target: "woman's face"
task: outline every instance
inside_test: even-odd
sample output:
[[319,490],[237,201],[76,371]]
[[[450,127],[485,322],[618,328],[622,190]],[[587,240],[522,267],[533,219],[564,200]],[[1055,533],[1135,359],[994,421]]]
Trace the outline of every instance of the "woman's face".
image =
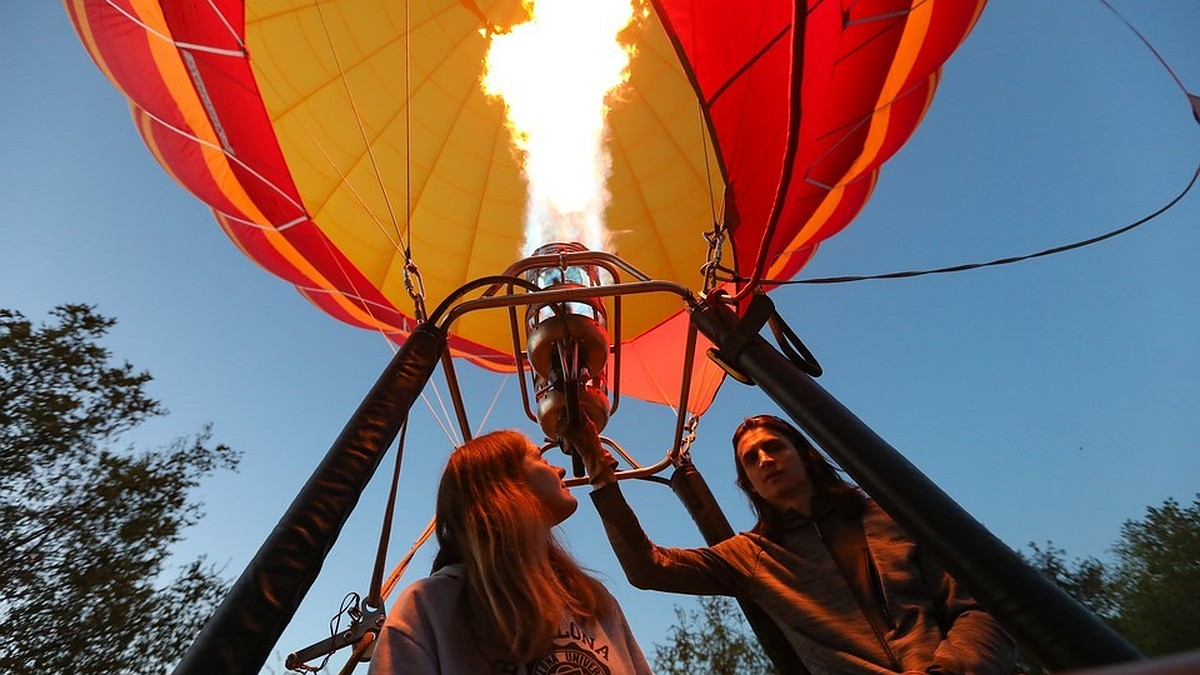
[[538,447],[532,441],[528,441],[522,468],[525,479],[531,490],[545,506],[551,516],[552,524],[557,525],[573,514],[578,505],[576,499],[563,484],[565,469],[551,465],[544,458]]

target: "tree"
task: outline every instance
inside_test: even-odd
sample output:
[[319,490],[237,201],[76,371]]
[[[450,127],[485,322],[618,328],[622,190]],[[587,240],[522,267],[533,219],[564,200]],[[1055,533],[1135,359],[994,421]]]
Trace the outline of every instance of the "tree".
[[1030,543],[1031,553],[1026,556],[1030,563],[1125,637],[1148,657],[1200,648],[1200,607],[1194,601],[1200,594],[1200,497],[1199,493],[1190,507],[1183,508],[1171,497],[1158,507],[1148,507],[1144,519],[1125,521],[1120,536],[1112,548],[1116,561],[1107,564],[1095,558],[1067,562],[1064,551],[1048,543],[1045,548]]
[[176,662],[227,589],[217,570],[202,557],[181,565],[173,578],[166,578],[172,547],[201,516],[201,504],[189,494],[201,479],[219,469],[235,470],[240,455],[224,445],[212,445],[209,427],[153,452],[118,447],[127,433],[166,410],[144,390],[151,377],[128,363],[113,365],[111,353],[99,343],[115,322],[84,305],[63,305],[51,311],[52,321],[36,327],[15,311],[0,308],[0,552],[0,673],[159,673]]
[[713,675],[767,675],[775,672],[770,661],[761,648],[736,604],[729,597],[703,596],[699,598],[699,609],[686,612],[677,605],[675,609],[677,624],[671,627],[667,644],[655,644],[654,663],[656,671],[662,675],[691,675],[695,673],[709,673]]
[[1120,612],[1120,601],[1112,570],[1101,561],[1093,557],[1067,562],[1065,551],[1047,541],[1044,548],[1034,543],[1029,543],[1030,553],[1021,555],[1029,563],[1097,616],[1111,623],[1115,622]]
[[[1029,552],[1018,552],[1024,560],[1065,591],[1091,612],[1114,627],[1119,613],[1119,599],[1112,578],[1113,574],[1110,568],[1096,558],[1068,561],[1064,550],[1047,541],[1044,547],[1032,542],[1028,546]],[[1048,672],[1022,645],[1017,644],[1017,659],[1019,672],[1035,675],[1043,675]]]
[[1168,499],[1159,507],[1148,507],[1145,519],[1124,522],[1121,538],[1114,548],[1118,558],[1115,580],[1120,600],[1120,614],[1115,626],[1149,657],[1200,648],[1200,571],[1200,493],[1190,506],[1183,509],[1175,499]]

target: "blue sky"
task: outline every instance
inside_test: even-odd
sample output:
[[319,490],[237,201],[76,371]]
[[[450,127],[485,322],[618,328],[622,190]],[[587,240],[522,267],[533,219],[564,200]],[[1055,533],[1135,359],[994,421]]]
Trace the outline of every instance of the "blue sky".
[[[1014,547],[1050,540],[1073,556],[1105,555],[1124,521],[1171,496],[1186,502],[1200,489],[1200,196],[1191,195],[1165,216],[1102,245],[1013,266],[917,279],[783,289],[773,295],[784,314],[826,367],[821,383],[997,535]],[[0,169],[0,304],[39,320],[59,302],[87,302],[120,320],[108,344],[117,354],[154,373],[151,390],[172,412],[129,439],[140,446],[161,444],[212,421],[216,438],[246,452],[240,473],[216,477],[201,488],[208,515],[180,547],[181,556],[207,555],[234,576],[241,571],[385,365],[392,351],[378,335],[337,324],[243,257],[219,230],[205,208],[164,175],[138,140],[123,100],[86,57],[59,3],[20,1],[0,8],[0,123],[5,140]],[[854,224],[823,247],[801,277],[894,271],[984,260],[1025,253],[1098,234],[1147,215],[1182,190],[1200,160],[1200,131],[1181,92],[1143,45],[1096,0],[994,1],[948,67],[931,111],[911,142],[887,165],[872,201]],[[388,472],[381,469],[277,650],[282,654],[322,638],[346,591],[364,591],[370,577]],[[624,581],[585,496],[563,534],[582,561],[610,582],[648,653],[688,598],[636,591]],[[702,423],[694,457],[737,529],[750,526],[750,514],[734,489],[728,435],[742,416],[775,408],[757,391],[729,381]],[[399,559],[432,513],[432,488],[450,446],[423,402],[418,404],[405,458],[391,560]],[[1187,0],[1113,0],[1193,90],[1200,88],[1200,4]],[[686,514],[665,487],[637,484],[625,488],[653,538],[669,546],[701,543]],[[625,401],[607,432],[648,460],[670,442],[671,413]],[[505,388],[487,426],[512,426],[534,433],[520,412],[515,381],[467,370],[468,405],[478,421],[500,385]],[[426,571],[432,551],[424,551],[402,583]]]

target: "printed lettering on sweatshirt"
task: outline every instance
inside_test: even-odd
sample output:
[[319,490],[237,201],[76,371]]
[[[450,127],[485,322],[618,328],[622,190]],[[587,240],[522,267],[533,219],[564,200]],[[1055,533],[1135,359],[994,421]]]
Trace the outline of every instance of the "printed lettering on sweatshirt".
[[608,644],[599,644],[595,636],[586,632],[576,622],[571,621],[568,626],[556,635],[550,650],[545,656],[529,664],[523,669],[510,662],[497,661],[493,665],[493,672],[499,674],[513,674],[525,672],[529,675],[610,675],[611,671],[607,664],[610,650]]

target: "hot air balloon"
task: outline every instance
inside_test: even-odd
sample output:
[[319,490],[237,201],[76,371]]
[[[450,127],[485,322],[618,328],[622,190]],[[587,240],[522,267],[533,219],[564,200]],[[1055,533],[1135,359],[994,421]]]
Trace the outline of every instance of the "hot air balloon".
[[[547,344],[570,336],[584,345],[595,398],[548,409],[613,411],[617,392],[702,413],[713,397],[724,371],[684,347],[699,323],[723,365],[736,373],[751,335],[736,337],[734,312],[688,321],[701,304],[694,296],[733,298],[735,308],[753,314],[751,295],[795,274],[824,241],[846,227],[866,203],[885,163],[912,136],[933,98],[941,68],[983,11],[984,0],[761,1],[651,0],[639,3],[621,39],[634,49],[627,80],[613,95],[604,138],[607,155],[605,207],[609,252],[585,251],[573,243],[534,252],[524,233],[529,193],[502,102],[480,87],[490,41],[528,19],[530,7],[516,0],[299,2],[291,0],[64,0],[78,35],[97,65],[130,102],[134,124],[162,168],[211,208],[219,227],[251,259],[341,322],[381,332],[402,347],[386,377],[424,382],[405,359],[422,352],[435,361],[445,340],[451,355],[492,371],[537,370],[546,389],[554,377],[537,364],[540,312],[550,306]],[[260,565],[234,588],[271,597],[250,608],[228,601],[211,624],[242,621],[204,644],[213,652],[185,661],[184,671],[256,672],[311,580],[305,560],[324,555],[286,545],[260,550]],[[317,470],[368,477],[406,413],[412,395],[374,397],[373,391],[358,416],[391,419],[386,432],[345,432],[345,443],[363,442],[373,450],[348,465],[328,460]],[[499,311],[458,312],[466,293],[479,293]],[[254,589],[256,575],[299,579],[265,594]],[[567,57],[543,60],[569,79],[576,64]],[[346,514],[328,511],[311,517],[315,529]],[[588,305],[586,320],[567,319],[567,306]],[[430,317],[448,318],[443,336],[427,329]],[[550,287],[559,293],[538,305],[527,297]]]
[[[526,187],[504,123],[504,105],[479,87],[489,34],[523,21],[527,12],[520,2],[359,2],[334,10],[323,3],[84,1],[65,3],[83,42],[99,67],[130,100],[135,126],[166,171],[211,207],[218,224],[244,253],[334,317],[404,341],[417,314],[404,277],[416,264],[425,296],[435,303],[471,279],[502,272],[521,255]],[[984,2],[892,2],[755,3],[749,7],[724,3],[654,2],[626,32],[637,53],[608,123],[612,163],[606,216],[614,252],[650,277],[700,290],[710,231],[724,234],[722,261],[747,277],[761,256],[765,278],[794,275],[822,241],[846,226],[867,200],[883,163],[911,136],[932,98],[942,63],[969,32]],[[656,296],[624,307],[622,393],[654,401],[675,396],[679,364],[655,356],[681,308],[677,299]],[[499,314],[466,316],[450,330],[453,354],[492,370],[514,369],[507,319]],[[703,410],[716,387],[691,397],[693,411]]]

